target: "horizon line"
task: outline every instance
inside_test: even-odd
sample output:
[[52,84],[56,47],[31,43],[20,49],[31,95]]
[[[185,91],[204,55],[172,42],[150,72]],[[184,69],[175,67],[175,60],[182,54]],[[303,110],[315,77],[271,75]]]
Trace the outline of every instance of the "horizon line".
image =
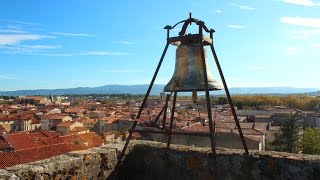
[[[85,86],[71,87],[53,88],[45,88],[29,89],[25,89],[7,90],[0,90],[0,92],[6,92],[21,91],[25,91],[42,90],[49,90],[47,91],[53,90],[68,89],[85,88],[96,88],[106,86],[137,86],[150,85],[148,84],[105,84],[107,85],[97,86]],[[313,89],[320,90],[320,88],[314,87],[302,87],[284,86],[231,86],[233,87],[228,87],[228,89],[233,88],[286,88],[303,89]],[[161,85],[165,86],[165,84],[155,84],[152,86],[157,85]],[[223,87],[222,89],[224,89]]]

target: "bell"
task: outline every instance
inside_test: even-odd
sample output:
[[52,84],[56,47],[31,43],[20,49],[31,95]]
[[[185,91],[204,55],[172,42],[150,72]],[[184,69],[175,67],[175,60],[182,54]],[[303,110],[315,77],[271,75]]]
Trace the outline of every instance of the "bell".
[[[200,48],[198,44],[181,44],[176,51],[176,57],[175,70],[173,75],[171,79],[168,84],[164,87],[164,91],[167,92],[178,91],[176,92],[199,91],[205,91],[205,84],[203,70]],[[207,61],[207,55],[205,47],[204,49],[204,54],[207,72],[207,75],[209,90],[221,90],[222,86],[214,79],[210,71]]]

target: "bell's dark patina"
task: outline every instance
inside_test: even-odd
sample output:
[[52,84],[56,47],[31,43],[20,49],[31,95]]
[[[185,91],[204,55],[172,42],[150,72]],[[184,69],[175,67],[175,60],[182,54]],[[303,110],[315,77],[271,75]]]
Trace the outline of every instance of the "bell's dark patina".
[[[168,84],[164,87],[164,91],[167,92],[179,91],[183,92],[188,91],[205,91],[205,83],[203,69],[200,47],[198,44],[181,44],[176,50],[176,55],[175,70],[173,75],[171,79]],[[209,90],[221,90],[222,86],[214,79],[210,71],[207,61],[207,56],[206,49],[204,49],[206,68],[207,66],[207,74]]]

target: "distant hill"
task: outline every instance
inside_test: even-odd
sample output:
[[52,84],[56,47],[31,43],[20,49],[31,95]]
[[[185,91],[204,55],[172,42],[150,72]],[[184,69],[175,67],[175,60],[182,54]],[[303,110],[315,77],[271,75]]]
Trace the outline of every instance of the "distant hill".
[[315,88],[302,88],[284,87],[236,87],[234,88],[230,88],[230,93],[235,94],[304,94],[312,92],[319,91],[319,89]]
[[[84,87],[61,89],[46,89],[28,90],[6,91],[0,91],[0,95],[9,96],[37,95],[51,95],[49,94],[55,95],[78,94],[145,94],[149,85],[146,84],[142,85],[108,85],[97,87]],[[303,88],[281,87],[238,87],[236,88],[230,88],[229,90],[232,95],[243,95],[248,94],[246,95],[255,94],[277,94],[281,95],[290,94],[303,94],[305,93],[309,95],[317,91],[319,95],[320,89],[312,88]],[[164,85],[156,84],[152,88],[151,94],[156,95],[162,92]],[[222,95],[226,93],[222,90],[217,92],[217,94]]]
[[[10,96],[14,96],[35,95],[51,95],[49,94],[56,95],[77,94],[145,94],[148,87],[148,85],[103,85],[105,86],[95,87],[79,87],[75,88],[59,89],[44,89],[28,90],[6,91],[0,91],[0,95]],[[162,85],[157,85],[155,84],[151,93],[154,94],[158,94],[162,91],[164,86]]]
[[320,96],[320,91],[314,91],[316,92],[312,92],[306,93],[310,96]]

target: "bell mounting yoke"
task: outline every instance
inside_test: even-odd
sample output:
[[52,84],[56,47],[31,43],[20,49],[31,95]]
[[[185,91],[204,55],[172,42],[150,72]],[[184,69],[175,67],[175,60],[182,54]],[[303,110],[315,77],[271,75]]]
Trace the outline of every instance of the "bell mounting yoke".
[[[192,17],[190,12],[189,19],[184,20],[177,23],[173,26],[170,26],[168,25],[163,28],[168,30],[168,31],[175,28],[178,25],[182,23],[183,23],[183,25],[180,32],[179,31],[179,36],[173,37],[169,37],[169,33],[167,39],[167,40],[169,44],[173,45],[178,46],[181,44],[199,44],[199,40],[202,39],[202,42],[204,46],[212,45],[213,43],[212,37],[211,34],[213,34],[215,31],[212,29],[209,30],[206,26],[204,22]],[[210,34],[210,37],[210,38],[203,35],[201,38],[200,34],[186,34],[186,31],[189,25],[193,24],[191,23],[195,23],[197,25],[202,27],[206,32]]]

